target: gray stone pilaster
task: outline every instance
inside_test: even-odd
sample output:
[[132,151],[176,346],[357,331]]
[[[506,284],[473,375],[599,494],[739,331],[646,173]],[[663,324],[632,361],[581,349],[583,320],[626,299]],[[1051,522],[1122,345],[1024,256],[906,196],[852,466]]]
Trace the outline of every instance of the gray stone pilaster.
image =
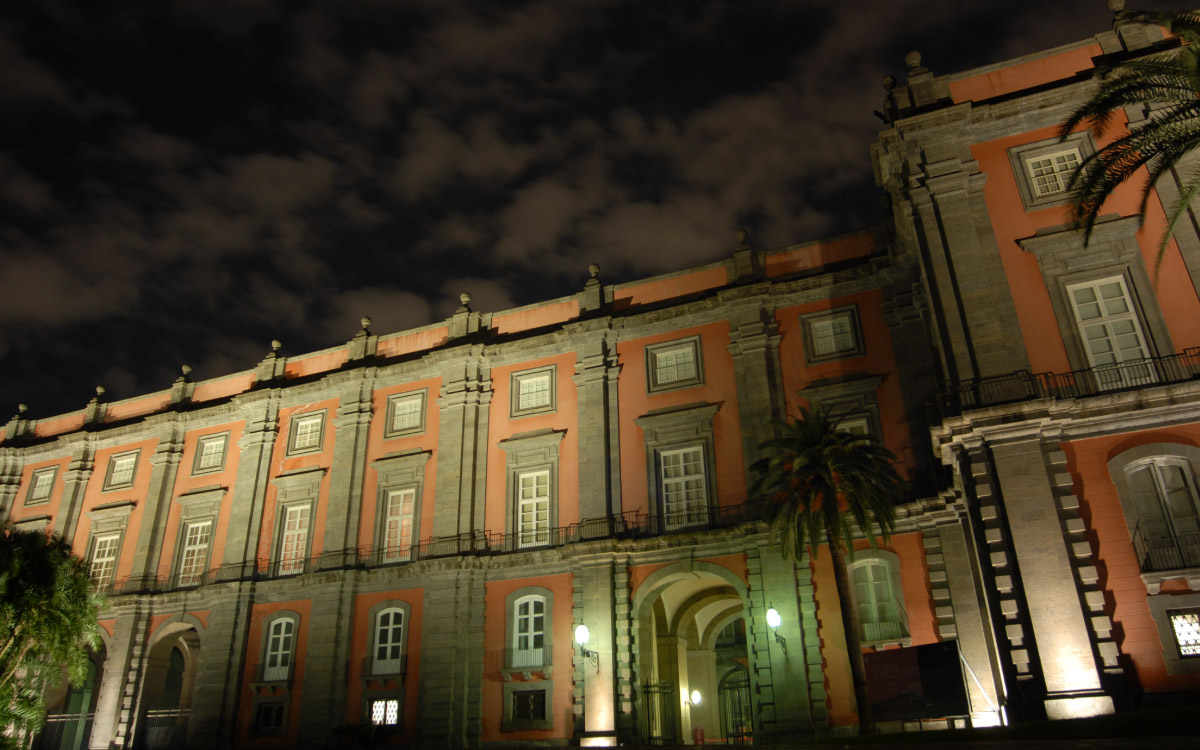
[[613,371],[619,371],[615,350],[608,329],[611,321],[607,319],[590,324],[601,330],[581,335],[574,381],[577,388],[578,417],[579,520],[602,519],[620,511],[620,488],[613,482],[617,478],[610,470],[610,464],[619,461],[619,453],[611,451],[618,439],[617,404],[609,387]]
[[[811,738],[815,727],[806,638],[807,624],[798,594],[801,589],[797,564],[781,555],[778,547],[747,550],[747,564],[751,611],[746,619],[752,671],[755,678],[754,689],[758,697],[760,723],[755,727],[769,742],[794,741],[803,738]],[[781,625],[774,631],[766,624],[766,611],[773,606],[781,615]],[[811,594],[811,572],[806,576],[807,592]],[[800,569],[807,571],[807,563],[803,560]],[[818,701],[824,707],[824,695]]]
[[138,709],[138,694],[141,686],[142,668],[149,617],[137,603],[131,603],[116,608],[116,623],[103,670],[89,744],[94,750],[132,747],[134,732]]
[[238,720],[237,712],[243,687],[243,668],[246,658],[251,609],[255,596],[254,581],[236,582],[208,586],[206,602],[210,610],[208,626],[203,634],[201,660],[193,691],[187,747],[224,748],[231,747],[235,739]]
[[616,679],[617,666],[616,655],[615,566],[610,558],[586,562],[575,571],[573,578],[573,620],[570,631],[572,636],[577,625],[586,625],[590,632],[586,647],[597,654],[595,667],[589,659],[583,658],[577,645],[573,649],[576,656],[574,664],[574,709],[577,729],[589,734],[616,736],[616,707],[617,702]]
[[[721,295],[729,306],[730,343],[728,347],[734,366],[738,399],[743,455],[748,484],[753,481],[751,467],[760,456],[759,445],[776,435],[772,421],[784,417],[785,403],[779,354],[779,338],[772,308],[762,306],[757,298],[759,293],[766,295],[767,287],[766,283],[749,287],[741,287]],[[734,301],[734,297],[753,293],[753,298]]]
[[155,579],[162,552],[162,544],[177,473],[183,450],[184,429],[182,425],[173,422],[165,425],[159,434],[155,449],[150,458],[151,477],[144,503],[130,577],[134,579]]
[[369,427],[372,415],[372,395],[374,384],[373,371],[361,370],[352,374],[353,379],[342,393],[334,422],[335,430],[334,454],[330,472],[330,481],[323,549],[326,553],[354,549],[359,545],[358,534]]
[[1016,560],[1008,560],[1005,551],[992,552],[992,565],[1012,575],[1015,566],[1020,570],[1036,571],[1036,581],[1029,581],[1022,587],[1032,633],[1019,633],[1020,639],[1031,638],[1035,643],[1046,690],[1045,709],[1050,719],[1111,713],[1114,709],[1111,697],[1104,693],[1092,646],[1089,627],[1076,585],[1076,569],[1064,536],[1054,486],[1061,481],[1070,486],[1070,474],[1050,470],[1040,440],[1035,438],[994,445],[992,451]]
[[491,395],[490,367],[485,360],[482,346],[466,347],[462,360],[453,363],[446,373],[439,400],[440,416],[433,535],[437,537],[455,536],[481,529],[484,509],[485,471],[488,411]]
[[[85,492],[93,471],[94,450],[86,437],[75,442],[71,452],[71,459],[63,476],[63,492],[54,521],[54,532],[69,542],[73,539],[78,521]],[[76,550],[76,554],[87,555],[87,550]]]
[[10,515],[19,491],[23,467],[22,454],[10,448],[0,447],[0,522],[8,521]]
[[614,664],[616,688],[616,704],[615,709],[617,730],[621,738],[632,738],[636,732],[636,717],[634,707],[635,688],[633,668],[634,630],[629,573],[629,559],[621,558],[614,562],[613,572]]
[[224,552],[224,565],[252,565],[261,552],[257,547],[270,474],[270,464],[278,427],[278,396],[276,392],[264,391],[246,399],[243,412],[246,416],[246,427],[238,443],[240,453],[230,510],[230,517]]
[[445,742],[450,749],[477,745],[482,731],[482,681],[483,677],[485,592],[484,575],[471,557],[446,561],[445,568],[432,573],[426,581],[422,640],[419,714],[421,718],[420,735],[434,743]]
[[[888,329],[896,365],[892,375],[899,380],[904,406],[904,412],[909,434],[917,441],[929,434],[928,404],[933,401],[939,391],[934,354],[930,347],[930,331],[926,330],[925,317],[928,313],[922,288],[906,275],[897,280],[884,294],[883,317]],[[910,478],[921,483],[932,471],[930,450],[925,446],[920,444],[914,447],[912,464],[915,475]]]
[[347,676],[349,669],[354,600],[358,587],[358,571],[350,570],[306,576],[305,590],[311,593],[311,614],[307,632],[308,646],[304,671],[304,686],[300,697],[301,707],[298,735],[311,744],[331,740],[332,728],[345,723],[347,696]]

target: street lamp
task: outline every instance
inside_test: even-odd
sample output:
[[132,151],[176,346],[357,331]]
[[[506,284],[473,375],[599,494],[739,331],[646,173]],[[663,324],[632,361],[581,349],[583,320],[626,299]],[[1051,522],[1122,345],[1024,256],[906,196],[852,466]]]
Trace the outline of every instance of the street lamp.
[[769,606],[766,615],[766,619],[768,626],[772,629],[776,642],[782,647],[785,654],[787,650],[786,645],[786,640],[783,636],[779,634],[778,629],[782,622],[781,614],[772,606]]
[[597,651],[587,649],[586,644],[590,637],[590,632],[586,625],[581,624],[576,627],[574,634],[575,641],[579,645],[582,656],[590,661],[594,669],[598,672],[599,666],[599,655]]

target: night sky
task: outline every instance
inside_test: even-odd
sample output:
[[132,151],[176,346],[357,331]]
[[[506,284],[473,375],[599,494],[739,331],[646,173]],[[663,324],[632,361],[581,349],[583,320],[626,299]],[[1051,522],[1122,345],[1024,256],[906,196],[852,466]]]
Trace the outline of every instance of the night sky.
[[[278,337],[289,355],[337,345],[353,336],[364,313],[381,334],[445,319],[469,290],[474,310],[493,311],[576,292],[595,261],[605,282],[622,282],[728,256],[739,226],[748,227],[756,249],[784,246],[871,225],[882,213],[869,158],[885,74],[904,75],[904,53],[916,48],[936,73],[954,72],[1078,40],[1112,27],[1105,0],[630,0],[536,0],[532,2],[203,0],[11,0],[0,5],[0,425],[25,401],[34,418],[80,409],[102,383],[112,401],[168,387],[186,361],[197,380],[251,368]],[[1140,7],[1169,10],[1171,3],[1144,2]]]

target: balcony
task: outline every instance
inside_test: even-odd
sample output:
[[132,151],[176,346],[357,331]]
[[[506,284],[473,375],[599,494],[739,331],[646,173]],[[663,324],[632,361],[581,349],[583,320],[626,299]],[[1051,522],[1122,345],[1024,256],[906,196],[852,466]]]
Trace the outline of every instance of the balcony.
[[403,678],[407,671],[407,654],[394,659],[378,659],[369,656],[362,659],[361,674],[365,677],[379,678],[396,677]]
[[970,409],[1048,398],[1063,399],[1080,398],[1200,379],[1200,346],[1173,355],[1149,358],[1064,373],[1031,373],[1024,370],[1000,376],[963,381],[938,397],[933,423],[950,416],[957,416]]
[[1172,533],[1147,536],[1140,525],[1135,529],[1133,539],[1136,554],[1143,573],[1170,571],[1191,568],[1200,568],[1200,533],[1181,534],[1177,535]]

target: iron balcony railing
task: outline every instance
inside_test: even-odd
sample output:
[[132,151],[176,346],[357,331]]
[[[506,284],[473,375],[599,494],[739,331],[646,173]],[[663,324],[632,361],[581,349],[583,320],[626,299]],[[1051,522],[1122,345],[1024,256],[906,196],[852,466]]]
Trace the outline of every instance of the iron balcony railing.
[[141,745],[146,750],[174,750],[184,748],[186,742],[188,722],[190,714],[190,709],[151,709],[146,712],[143,728],[143,734]]
[[957,416],[970,409],[1045,398],[1077,398],[1200,379],[1200,347],[1194,347],[1177,354],[1135,360],[1063,373],[1033,373],[1023,370],[999,376],[963,381],[938,398],[936,420],[951,416]]
[[1143,572],[1157,572],[1196,567],[1200,567],[1200,533],[1176,534],[1169,531],[1147,534],[1139,523],[1134,532],[1134,547]]
[[361,669],[361,675],[371,677],[401,677],[407,673],[407,653],[397,658],[389,659],[381,659],[370,656],[362,658]]
[[32,746],[41,750],[81,750],[88,747],[88,742],[95,713],[81,713],[75,714],[55,713],[47,715],[45,724]]

